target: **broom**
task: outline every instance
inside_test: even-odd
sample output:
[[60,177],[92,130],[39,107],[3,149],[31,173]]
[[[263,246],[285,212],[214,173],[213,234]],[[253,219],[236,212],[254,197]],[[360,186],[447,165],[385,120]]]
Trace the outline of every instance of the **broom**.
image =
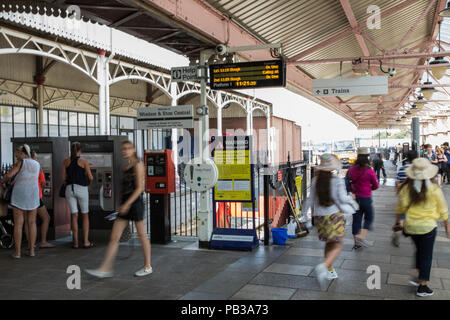
[[298,228],[301,231],[297,232],[296,233],[296,237],[303,237],[307,235],[308,233],[307,231],[303,230],[302,229],[301,224],[296,215],[295,216],[295,211],[290,192],[285,186],[283,181],[281,181],[285,193],[288,199],[288,201],[292,210],[292,215],[296,223]]

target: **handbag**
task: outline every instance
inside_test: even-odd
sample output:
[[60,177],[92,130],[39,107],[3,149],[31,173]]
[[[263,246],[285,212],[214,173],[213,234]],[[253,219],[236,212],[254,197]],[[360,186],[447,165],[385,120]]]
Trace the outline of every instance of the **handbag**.
[[59,197],[64,198],[65,198],[65,193],[67,185],[66,182],[63,182],[63,183],[60,188],[59,193]]
[[4,190],[2,195],[3,201],[7,202],[9,204],[11,202],[11,198],[12,194],[13,186],[10,182],[9,184],[7,184]]

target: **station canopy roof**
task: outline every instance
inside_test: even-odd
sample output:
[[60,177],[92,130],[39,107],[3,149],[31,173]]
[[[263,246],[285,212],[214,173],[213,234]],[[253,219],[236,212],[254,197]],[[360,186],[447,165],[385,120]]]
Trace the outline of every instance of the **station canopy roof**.
[[[438,77],[438,69],[428,67],[439,56],[448,56],[450,52],[450,23],[438,14],[446,8],[446,0],[181,0],[177,1],[147,0],[44,0],[39,2],[51,7],[66,9],[71,5],[79,6],[84,17],[118,29],[196,60],[201,50],[222,43],[232,46],[277,43],[281,43],[287,66],[288,89],[301,94],[341,115],[361,128],[385,128],[409,125],[411,116],[417,116],[423,119],[433,119],[437,117],[448,117],[450,85],[444,69]],[[312,90],[312,79],[344,78],[366,76],[389,75],[389,93],[385,95],[314,97]],[[255,60],[271,56],[251,52],[239,54],[242,60]],[[426,81],[432,82],[424,87],[434,87],[433,95],[428,95],[422,84]],[[426,94],[426,104],[420,104],[421,91]],[[395,71],[392,77],[388,74],[390,69]],[[414,104],[418,107],[417,111],[411,108]]]

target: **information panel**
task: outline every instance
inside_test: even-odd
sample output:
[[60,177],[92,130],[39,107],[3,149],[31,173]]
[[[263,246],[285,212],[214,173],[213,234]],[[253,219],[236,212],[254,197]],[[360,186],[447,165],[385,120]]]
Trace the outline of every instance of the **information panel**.
[[269,61],[262,61],[226,64],[214,65],[210,65],[210,88],[221,90],[232,89],[259,88],[266,87],[285,87],[286,79],[285,65],[283,60],[271,60]]
[[222,136],[220,137],[212,137],[213,151],[213,157],[219,172],[218,182],[214,188],[214,195],[215,201],[252,202],[253,189],[253,185],[251,161],[251,141],[249,136]]

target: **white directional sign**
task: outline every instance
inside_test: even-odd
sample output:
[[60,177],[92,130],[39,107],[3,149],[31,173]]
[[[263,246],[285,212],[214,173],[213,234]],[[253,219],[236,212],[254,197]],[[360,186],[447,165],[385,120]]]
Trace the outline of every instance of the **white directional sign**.
[[138,108],[137,111],[137,129],[141,130],[152,129],[159,129],[166,128],[164,129],[181,128],[194,128],[194,120],[193,105],[182,105],[180,106],[154,106]]
[[344,96],[367,95],[383,95],[388,94],[388,76],[366,76],[368,77],[346,78],[320,79],[313,79],[313,94],[316,96]]
[[184,67],[177,67],[171,68],[171,78],[172,82],[196,81],[200,80],[201,76],[201,69],[196,66],[188,66]]

